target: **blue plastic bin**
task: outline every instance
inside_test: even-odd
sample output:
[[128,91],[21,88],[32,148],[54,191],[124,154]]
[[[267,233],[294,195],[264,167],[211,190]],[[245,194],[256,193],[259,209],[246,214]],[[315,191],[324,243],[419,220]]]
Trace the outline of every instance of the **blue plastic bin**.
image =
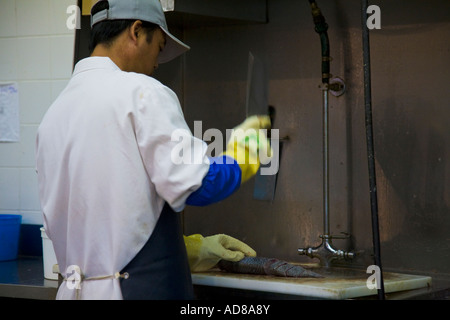
[[14,260],[17,258],[18,250],[19,239],[22,216],[20,215],[0,214],[0,261]]

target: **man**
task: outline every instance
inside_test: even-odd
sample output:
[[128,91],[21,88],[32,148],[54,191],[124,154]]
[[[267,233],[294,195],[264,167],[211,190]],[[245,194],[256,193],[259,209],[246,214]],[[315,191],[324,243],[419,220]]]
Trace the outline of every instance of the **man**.
[[[246,255],[257,255],[250,247],[231,237],[219,235],[204,238],[200,235],[183,237],[178,214],[187,205],[207,205],[228,197],[256,172],[260,163],[247,164],[239,158],[255,155],[258,145],[267,141],[265,137],[257,137],[256,148],[231,140],[224,154],[217,158],[207,158],[206,144],[200,140],[202,148],[195,147],[199,142],[190,132],[184,119],[178,99],[172,91],[150,76],[160,63],[168,62],[190,48],[169,33],[159,0],[101,0],[92,8],[91,56],[77,63],[69,83],[47,112],[39,128],[36,143],[36,157],[40,198],[46,231],[53,243],[60,270],[65,279],[58,291],[57,299],[193,299],[189,264],[193,272],[213,267],[221,258],[237,262]],[[178,129],[185,129],[184,150],[191,150],[194,159],[203,159],[199,162],[176,164],[171,160],[171,152],[179,141],[172,141],[171,134]],[[266,116],[248,118],[239,128],[257,129],[270,126],[270,121]]]

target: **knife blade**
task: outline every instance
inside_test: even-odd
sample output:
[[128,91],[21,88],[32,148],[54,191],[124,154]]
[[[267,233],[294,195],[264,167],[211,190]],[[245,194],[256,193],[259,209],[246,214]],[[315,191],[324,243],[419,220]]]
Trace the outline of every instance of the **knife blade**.
[[249,51],[248,64],[247,87],[246,112],[246,117],[254,115],[264,115],[268,114],[267,83],[266,73],[264,65],[260,59],[250,52]]
[[[272,122],[274,117],[274,107],[270,108],[268,104],[267,92],[268,85],[265,67],[261,60],[249,51],[248,64],[247,89],[246,112],[247,117],[255,115],[270,115]],[[261,168],[268,167],[270,168],[271,163],[267,164],[262,164],[255,177],[253,198],[259,200],[272,201],[274,200],[277,178],[277,174],[267,175],[262,175]],[[270,140],[270,130],[268,133]]]

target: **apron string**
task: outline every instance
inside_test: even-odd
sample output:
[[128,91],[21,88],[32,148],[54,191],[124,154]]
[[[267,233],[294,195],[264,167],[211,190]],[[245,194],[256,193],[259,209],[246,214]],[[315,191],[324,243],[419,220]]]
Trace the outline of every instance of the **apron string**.
[[75,266],[75,273],[67,277],[67,274],[63,279],[63,281],[70,282],[74,283],[72,288],[70,289],[75,289],[76,291],[76,299],[78,300],[80,299],[81,283],[85,281],[103,280],[114,279],[120,279],[118,278],[128,279],[130,275],[129,275],[128,271],[123,273],[117,272],[112,275],[99,276],[89,277],[85,277],[81,270],[78,266]]

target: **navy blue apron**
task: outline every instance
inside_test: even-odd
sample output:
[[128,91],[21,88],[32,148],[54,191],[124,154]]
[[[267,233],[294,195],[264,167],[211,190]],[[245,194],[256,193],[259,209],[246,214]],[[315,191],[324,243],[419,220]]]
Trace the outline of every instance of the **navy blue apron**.
[[128,279],[120,279],[122,294],[124,300],[179,300],[194,299],[193,287],[181,225],[181,215],[173,211],[170,206],[166,203],[164,207],[153,232],[146,244],[136,256],[120,273],[128,272],[129,276]]

